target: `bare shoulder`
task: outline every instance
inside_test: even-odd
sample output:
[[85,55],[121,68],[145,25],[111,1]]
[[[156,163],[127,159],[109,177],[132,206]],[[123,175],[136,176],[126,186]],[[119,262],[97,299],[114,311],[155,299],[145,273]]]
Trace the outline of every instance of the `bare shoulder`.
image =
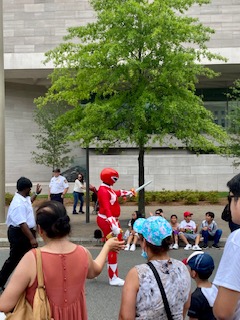
[[23,257],[21,260],[21,262],[27,263],[31,263],[32,265],[33,261],[35,264],[35,259],[36,261],[35,256],[33,250],[29,250]]
[[133,267],[128,273],[126,277],[125,282],[126,288],[128,285],[133,286],[138,289],[139,287],[139,282],[138,273],[136,267]]

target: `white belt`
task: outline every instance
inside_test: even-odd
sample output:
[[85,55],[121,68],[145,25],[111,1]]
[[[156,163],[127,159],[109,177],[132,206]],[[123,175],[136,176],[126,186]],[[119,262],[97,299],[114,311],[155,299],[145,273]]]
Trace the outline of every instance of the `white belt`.
[[[104,219],[106,220],[109,218],[107,216],[99,213],[98,214],[99,217]],[[118,218],[114,217],[116,221],[120,220]]]
[[107,219],[107,216],[102,214],[98,213],[98,215],[100,218]]

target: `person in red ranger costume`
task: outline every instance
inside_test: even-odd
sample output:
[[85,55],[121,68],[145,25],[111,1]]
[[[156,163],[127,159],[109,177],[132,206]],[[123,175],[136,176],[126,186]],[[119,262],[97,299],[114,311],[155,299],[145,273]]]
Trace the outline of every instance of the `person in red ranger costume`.
[[[120,240],[122,240],[122,232],[119,221],[120,211],[120,206],[118,201],[118,197],[134,196],[134,191],[118,190],[113,190],[112,185],[119,179],[119,175],[117,171],[111,168],[106,168],[101,171],[100,176],[102,183],[99,188],[98,192],[99,212],[97,218],[97,223],[99,227],[102,231],[106,240],[108,235],[116,236]],[[124,286],[124,280],[118,277],[117,252],[109,252],[108,257],[108,266],[109,284],[115,286]]]

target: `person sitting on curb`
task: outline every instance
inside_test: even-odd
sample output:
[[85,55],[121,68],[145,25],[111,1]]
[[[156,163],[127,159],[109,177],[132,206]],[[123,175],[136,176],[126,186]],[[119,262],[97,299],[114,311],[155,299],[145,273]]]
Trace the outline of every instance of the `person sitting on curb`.
[[164,218],[165,218],[164,215],[163,211],[160,207],[159,209],[157,209],[156,208],[155,213],[149,212],[149,216],[160,216]]
[[216,319],[213,314],[213,305],[215,301],[218,291],[217,287],[209,281],[209,277],[211,276],[214,269],[214,263],[213,259],[209,254],[202,252],[197,251],[193,253],[187,258],[183,260],[183,263],[188,266],[189,266],[190,270],[189,270],[191,278],[195,281],[197,286],[196,290],[192,293],[191,298],[191,303],[189,308],[188,313],[189,320],[199,320],[203,319],[214,320]]
[[132,215],[132,219],[130,220],[128,224],[129,228],[129,235],[127,239],[127,243],[125,249],[123,250],[128,251],[135,251],[136,249],[136,245],[139,238],[138,233],[134,231],[133,226],[134,222],[139,218],[142,217],[140,212],[138,211],[134,211]]
[[217,224],[214,220],[215,215],[214,214],[213,212],[207,212],[205,216],[205,220],[202,221],[200,233],[202,234],[204,241],[204,243],[203,248],[206,249],[208,248],[208,240],[214,240],[214,244],[211,246],[218,249],[220,248],[218,244],[222,234],[222,230],[220,229],[218,229]]
[[173,214],[172,216],[171,214],[170,220],[170,224],[172,228],[172,236],[173,244],[171,244],[169,248],[172,249],[178,249],[179,247],[178,242],[179,226],[178,219],[177,215]]
[[[200,238],[200,234],[197,234],[197,227],[196,223],[192,220],[191,221],[192,217],[193,214],[187,211],[185,212],[184,213],[184,220],[182,221],[181,222],[179,226],[180,231],[179,233],[179,237],[185,244],[184,250],[191,250],[189,249],[196,250],[202,250],[199,246]],[[195,242],[196,243],[192,246],[188,241],[189,240],[194,240]]]

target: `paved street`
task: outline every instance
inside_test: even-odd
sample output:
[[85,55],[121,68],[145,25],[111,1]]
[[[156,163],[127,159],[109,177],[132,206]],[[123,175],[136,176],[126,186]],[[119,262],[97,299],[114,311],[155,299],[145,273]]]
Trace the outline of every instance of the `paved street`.
[[[110,287],[108,283],[106,267],[102,274],[96,279],[87,281],[86,290],[89,320],[117,320],[119,310],[121,295],[121,288],[117,287]],[[90,215],[90,223],[85,223],[86,215],[72,215],[71,213],[72,207],[67,207],[71,219],[71,223],[73,228],[72,233],[72,240],[78,243],[84,243],[84,245],[90,249],[94,257],[97,255],[101,247],[96,246],[96,241],[93,241],[93,231],[97,228],[95,215]],[[219,205],[191,206],[160,206],[164,210],[166,218],[169,219],[171,214],[175,212],[179,217],[180,222],[184,211],[189,211],[194,213],[193,220],[200,224],[203,219],[207,211],[213,211],[216,216],[216,220],[220,228],[223,229],[223,240],[220,244],[223,246],[226,238],[229,234],[229,229],[227,223],[220,219],[223,206]],[[119,256],[119,261],[120,277],[125,278],[126,275],[130,268],[137,264],[144,263],[144,260],[141,256],[140,247],[134,252],[121,252]],[[7,229],[5,224],[0,224],[0,268],[8,255],[9,249],[7,248],[2,247],[8,245],[8,241],[6,237]],[[138,208],[134,206],[122,206],[121,223],[124,230],[126,230],[128,221],[131,217],[131,213]],[[182,248],[175,251],[170,251],[170,255],[174,258],[181,260],[191,254],[192,251],[186,251]],[[218,266],[223,250],[209,249],[207,251],[213,256],[216,266]],[[158,207],[146,206],[146,215],[148,216],[149,211],[154,212]],[[196,288],[194,282],[192,282],[192,289]]]
[[[99,276],[97,280],[87,280],[86,290],[88,309],[89,320],[117,320],[120,305],[121,295],[121,288],[117,287],[109,287],[108,282],[106,268],[100,276]],[[121,252],[119,258],[119,263],[120,277],[124,278],[131,267],[135,266],[133,265],[144,263],[145,261],[141,256],[141,251],[139,247],[135,252]],[[193,251],[185,251],[183,248],[178,250],[170,251],[170,256],[177,259],[181,260],[189,256]],[[212,255],[214,259],[215,263],[215,271],[219,263],[223,250],[209,249],[205,251]],[[95,256],[99,250],[91,249],[93,256]],[[192,291],[195,287],[195,284],[192,280]],[[106,306],[106,296],[108,301]],[[214,277],[212,275],[211,279]]]
[[[107,272],[105,268],[101,275],[97,279],[91,280],[87,280],[86,287],[86,293],[88,309],[89,320],[117,320],[120,305],[121,295],[121,287],[110,287],[108,284]],[[137,264],[144,263],[144,260],[141,256],[141,251],[139,247],[135,252],[126,252],[124,251],[119,254],[119,265],[120,273],[119,275],[124,279],[130,268]],[[191,254],[192,251],[185,251],[184,249],[180,249],[175,251],[170,251],[171,257],[181,260]],[[209,249],[206,251],[211,254],[214,259],[216,266],[215,271],[219,263],[223,250]],[[7,257],[9,252],[7,248],[2,248],[0,251],[0,267]],[[88,247],[94,257],[99,253],[100,247]],[[192,280],[192,289],[195,289],[195,284]]]

